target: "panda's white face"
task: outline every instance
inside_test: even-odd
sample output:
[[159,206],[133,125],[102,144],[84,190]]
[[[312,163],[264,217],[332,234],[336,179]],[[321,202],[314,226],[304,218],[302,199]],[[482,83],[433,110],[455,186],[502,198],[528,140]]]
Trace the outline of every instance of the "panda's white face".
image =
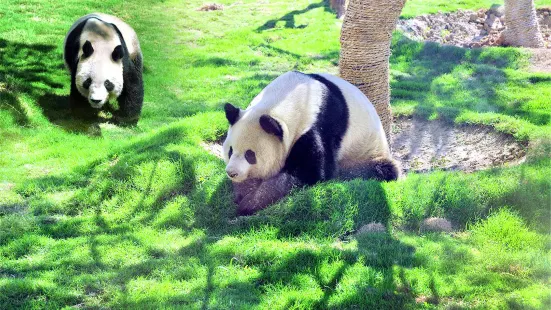
[[107,42],[97,41],[94,42],[86,41],[83,46],[76,72],[75,83],[78,90],[83,96],[87,98],[90,104],[94,108],[100,108],[111,99],[116,99],[121,94],[123,87],[123,76],[122,49],[120,45],[113,47],[114,44],[103,44]]
[[227,165],[226,172],[229,178],[234,182],[241,182],[251,179],[266,179],[271,177],[278,173],[282,168],[284,164],[286,155],[284,146],[280,138],[273,134],[266,131],[260,124],[261,115],[253,115],[235,108],[239,115],[230,127],[223,145],[224,155],[224,159]]

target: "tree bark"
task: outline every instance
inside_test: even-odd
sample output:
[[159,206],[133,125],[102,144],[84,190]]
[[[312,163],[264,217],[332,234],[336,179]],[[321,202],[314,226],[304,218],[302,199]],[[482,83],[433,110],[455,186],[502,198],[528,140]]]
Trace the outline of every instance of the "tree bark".
[[346,8],[346,0],[331,0],[330,3],[331,8],[336,12],[337,18],[341,18],[344,16]]
[[503,41],[505,45],[529,47],[543,47],[544,43],[542,35],[537,21],[537,17],[534,2],[533,0],[505,0],[504,4],[506,29],[502,35]]
[[341,32],[341,48],[339,65],[341,77],[355,85],[365,94],[375,107],[383,125],[390,146],[390,141],[392,118],[390,107],[389,62],[392,33],[396,26],[397,21],[406,0],[350,0],[345,15]]

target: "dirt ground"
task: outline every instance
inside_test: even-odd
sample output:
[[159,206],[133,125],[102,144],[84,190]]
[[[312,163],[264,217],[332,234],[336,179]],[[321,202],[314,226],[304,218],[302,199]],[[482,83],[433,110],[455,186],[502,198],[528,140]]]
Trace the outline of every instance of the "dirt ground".
[[[506,25],[503,6],[499,5],[495,5],[487,10],[483,9],[476,11],[464,10],[460,10],[450,13],[440,13],[428,15],[423,15],[410,19],[402,19],[398,21],[397,29],[401,30],[408,38],[418,41],[429,41],[449,45],[464,47],[502,46],[501,32],[505,29]],[[547,48],[551,48],[551,8],[541,8],[537,10],[538,21],[545,44]]]
[[[429,121],[420,119],[404,118],[397,118],[393,125],[393,133],[392,152],[395,159],[401,162],[403,171],[428,172],[435,169],[452,170],[460,170],[468,172],[506,165],[517,165],[525,160],[527,146],[516,141],[512,136],[497,132],[487,126],[465,125],[458,126],[442,121]],[[218,142],[202,144],[205,149],[219,158],[222,158],[222,145]]]
[[401,118],[394,121],[393,129],[392,153],[395,158],[400,161],[405,172],[409,171],[426,172],[434,169],[459,170],[470,172],[504,165],[519,164],[525,159],[526,151],[526,146],[519,143],[510,135],[497,132],[491,128],[486,126],[466,125],[457,126],[443,121],[431,121],[416,119]]
[[535,72],[551,73],[551,49],[530,49],[532,54],[530,62],[530,71]]

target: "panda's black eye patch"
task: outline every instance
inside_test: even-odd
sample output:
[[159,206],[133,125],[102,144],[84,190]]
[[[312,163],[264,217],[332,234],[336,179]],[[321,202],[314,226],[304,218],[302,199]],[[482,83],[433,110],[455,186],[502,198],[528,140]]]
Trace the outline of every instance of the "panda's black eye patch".
[[83,58],[87,58],[87,57],[91,56],[94,51],[94,50],[90,41],[86,41],[84,45],[83,46]]
[[255,152],[251,150],[247,150],[245,154],[245,159],[246,159],[248,163],[252,165],[257,163]]
[[124,53],[123,49],[121,45],[119,45],[113,50],[112,55],[113,62],[114,61],[116,62],[123,58],[123,53]]
[[114,84],[108,80],[107,79],[104,83],[104,85],[107,91],[111,92],[114,88]]
[[89,89],[90,85],[91,87],[92,80],[93,79],[89,78],[85,80],[83,84],[82,83],[83,88],[88,89]]
[[228,152],[228,156],[230,159],[233,153],[233,150],[231,146],[230,145],[229,154]]

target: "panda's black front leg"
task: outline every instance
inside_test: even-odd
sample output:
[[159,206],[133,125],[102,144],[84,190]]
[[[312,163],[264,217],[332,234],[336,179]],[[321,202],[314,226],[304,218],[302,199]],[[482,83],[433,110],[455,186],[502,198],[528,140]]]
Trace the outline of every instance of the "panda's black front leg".
[[[293,188],[302,185],[299,179],[292,175],[287,173],[280,173],[273,177],[263,181],[259,184],[257,183],[252,185],[258,185],[254,188],[245,187],[241,189],[249,192],[244,197],[238,201],[238,215],[250,215],[278,201],[290,193]],[[240,194],[238,189],[236,191],[236,196]]]
[[136,125],[140,117],[142,105],[143,105],[143,90],[141,94],[139,90],[134,90],[134,92],[126,93],[121,94],[118,99],[119,106],[119,110],[114,112],[114,119],[116,123],[123,125]]
[[136,63],[127,62],[125,65],[127,69],[124,73],[124,84],[122,94],[118,97],[119,109],[114,115],[115,122],[124,125],[136,125],[140,116],[143,103],[144,94],[141,64],[141,55]]
[[298,139],[291,150],[284,166],[283,171],[293,175],[299,179],[304,184],[313,185],[321,181],[332,179],[336,173],[335,150],[331,147],[327,147],[326,144],[331,144],[330,141],[325,143],[319,132],[315,130],[310,130]]
[[69,99],[69,106],[72,113],[74,117],[81,119],[94,120],[98,114],[98,110],[91,107],[86,98],[81,95],[78,91],[74,83],[72,81],[70,94]]

